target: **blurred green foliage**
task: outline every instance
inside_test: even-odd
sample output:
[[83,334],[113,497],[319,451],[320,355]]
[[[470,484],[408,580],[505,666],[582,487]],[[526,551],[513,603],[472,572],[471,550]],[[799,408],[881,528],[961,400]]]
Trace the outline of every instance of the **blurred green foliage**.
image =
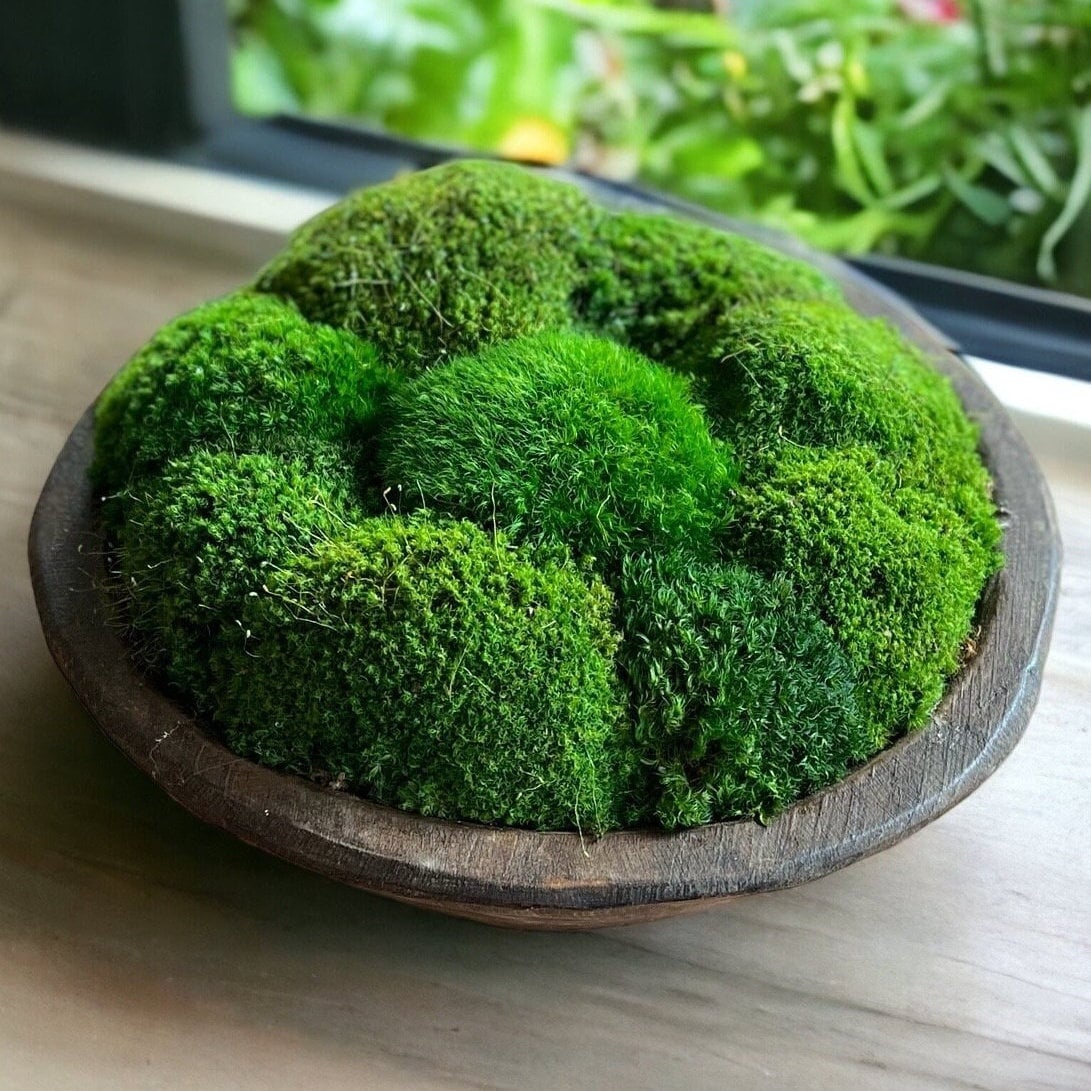
[[592,173],[651,184],[720,210],[791,230],[823,249],[897,253],[994,275],[1091,294],[1091,264],[1078,258],[1091,242],[1091,3],[1075,0],[685,0],[233,0],[235,99],[242,110],[255,113],[294,112],[359,121],[406,136],[541,162],[563,162]]

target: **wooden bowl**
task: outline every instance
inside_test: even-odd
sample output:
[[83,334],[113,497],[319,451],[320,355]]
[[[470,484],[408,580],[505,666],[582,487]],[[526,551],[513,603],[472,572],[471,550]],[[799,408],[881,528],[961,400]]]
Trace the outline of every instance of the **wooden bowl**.
[[[999,765],[1021,736],[1037,699],[1059,583],[1060,544],[1049,494],[1035,461],[1002,407],[942,337],[890,294],[844,265],[768,233],[686,207],[682,213],[759,239],[815,263],[840,282],[857,310],[891,319],[950,376],[969,414],[981,424],[983,456],[993,477],[1004,526],[1005,568],[989,583],[980,605],[977,653],[952,681],[929,726],[899,741],[839,783],[794,805],[766,827],[750,821],[723,823],[678,832],[620,831],[589,841],[574,833],[541,833],[419,817],[263,767],[236,756],[143,676],[130,659],[105,597],[104,545],[87,476],[92,448],[92,411],[85,413],[61,451],[39,499],[30,530],[29,557],[35,595],[49,649],[72,689],[107,737],[190,813],[272,854],[345,883],[420,906],[496,924],[538,929],[580,929],[645,921],[706,907],[739,895],[786,888],[832,871],[902,840],[969,794]],[[648,199],[583,181],[596,196],[615,207],[662,208]]]

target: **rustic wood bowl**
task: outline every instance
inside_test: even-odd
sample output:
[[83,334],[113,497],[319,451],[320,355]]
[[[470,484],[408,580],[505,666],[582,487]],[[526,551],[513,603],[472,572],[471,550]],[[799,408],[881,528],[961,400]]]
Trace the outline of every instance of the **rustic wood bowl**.
[[[1021,736],[1037,699],[1059,583],[1060,544],[1050,497],[1035,461],[1002,407],[941,336],[890,294],[840,262],[805,250],[799,244],[698,210],[674,206],[685,215],[752,236],[817,264],[841,283],[856,309],[894,321],[952,380],[967,410],[982,426],[981,451],[993,478],[1004,527],[1005,568],[989,583],[980,605],[976,653],[953,680],[927,727],[897,742],[847,778],[788,809],[768,826],[743,820],[675,832],[632,830],[587,840],[574,833],[542,833],[425,818],[374,803],[239,759],[143,675],[130,658],[106,596],[105,549],[87,476],[92,450],[92,412],[88,409],[62,449],[42,492],[31,526],[29,552],[34,591],[48,645],[65,678],[106,736],[190,813],[272,854],[345,883],[417,905],[496,924],[537,929],[581,929],[645,921],[706,907],[743,894],[785,888],[825,874],[900,841],[967,796],[999,765]],[[582,182],[607,205],[660,209],[664,204],[610,187]]]

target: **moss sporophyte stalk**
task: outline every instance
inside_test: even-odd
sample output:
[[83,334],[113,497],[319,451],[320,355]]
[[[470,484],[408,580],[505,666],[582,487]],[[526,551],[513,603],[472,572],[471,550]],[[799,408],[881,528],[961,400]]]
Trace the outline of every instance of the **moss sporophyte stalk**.
[[304,226],[249,286],[168,323],[114,380],[97,404],[94,470],[134,656],[241,756],[425,815],[542,829],[675,828],[731,819],[769,820],[796,800],[833,782],[927,718],[961,659],[984,584],[1000,563],[1000,532],[975,431],[948,382],[888,324],[859,316],[820,272],[740,237],[663,216],[603,211],[572,186],[502,163],[457,162],[354,194]]

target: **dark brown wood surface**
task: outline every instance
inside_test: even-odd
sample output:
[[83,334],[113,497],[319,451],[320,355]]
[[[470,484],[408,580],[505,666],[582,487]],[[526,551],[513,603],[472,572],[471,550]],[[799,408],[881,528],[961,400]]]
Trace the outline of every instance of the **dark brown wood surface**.
[[991,583],[982,602],[977,652],[951,684],[928,727],[902,740],[838,784],[792,807],[766,828],[751,822],[724,823],[676,833],[622,831],[591,841],[569,833],[536,833],[419,818],[258,766],[231,754],[179,708],[150,686],[130,662],[104,602],[103,545],[95,524],[87,473],[91,444],[91,414],[85,415],[62,450],[41,496],[30,531],[30,559],[36,599],[51,652],[82,703],[111,740],[172,797],[195,815],[273,854],[346,883],[435,909],[501,924],[532,928],[584,928],[641,921],[699,908],[741,894],[780,889],[818,877],[897,842],[965,797],[997,767],[1021,736],[1036,699],[1058,589],[1060,546],[1047,488],[1025,444],[996,400],[936,332],[887,294],[832,259],[818,258],[861,311],[894,320],[952,379],[967,409],[982,426],[982,452],[994,479],[1005,524],[1005,568]]

